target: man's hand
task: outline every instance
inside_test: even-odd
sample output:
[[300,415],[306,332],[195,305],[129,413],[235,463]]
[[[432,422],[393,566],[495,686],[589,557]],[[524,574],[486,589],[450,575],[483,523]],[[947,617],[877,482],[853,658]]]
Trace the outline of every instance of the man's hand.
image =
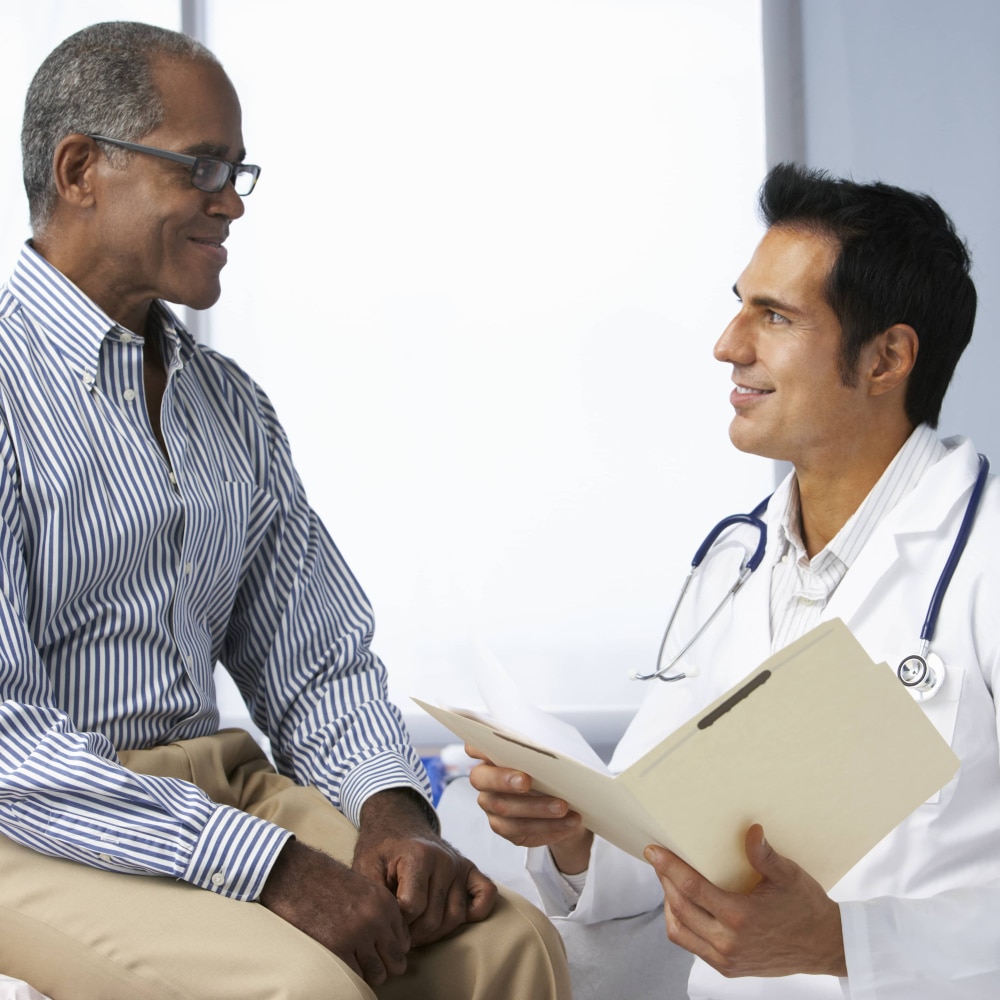
[[394,895],[408,928],[412,948],[440,940],[464,923],[482,921],[493,910],[497,887],[470,862],[439,837],[432,827],[416,792],[405,789],[391,789],[372,796],[362,807],[360,831],[353,862],[354,870],[388,889]]
[[558,868],[566,874],[576,874],[587,869],[594,834],[583,826],[580,814],[571,810],[567,802],[532,790],[530,776],[522,772],[497,766],[476,749],[466,745],[466,754],[484,762],[472,768],[469,781],[479,793],[478,803],[485,813],[494,832],[516,845],[529,847],[548,846]]
[[814,879],[795,863],[777,854],[765,841],[762,828],[754,824],[746,835],[746,855],[753,868],[761,875],[761,881],[747,894],[730,893],[716,887],[670,851],[652,845],[646,849],[646,858],[655,868],[664,890],[667,933],[672,941],[699,957],[726,977],[756,976],[769,977],[806,973],[843,976],[847,974],[839,909]]
[[329,857],[291,839],[282,850],[259,897],[262,904],[322,944],[339,957],[372,987],[380,986],[391,976],[404,973],[410,937],[395,899],[387,889]]

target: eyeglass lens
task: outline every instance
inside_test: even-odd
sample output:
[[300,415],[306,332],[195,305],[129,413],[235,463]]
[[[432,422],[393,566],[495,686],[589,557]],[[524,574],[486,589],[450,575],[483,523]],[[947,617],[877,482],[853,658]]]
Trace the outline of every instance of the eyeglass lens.
[[247,169],[242,165],[233,165],[223,160],[212,158],[199,157],[192,169],[192,183],[201,190],[212,193],[220,191],[229,180],[231,172],[236,193],[241,196],[248,195],[252,190],[256,180],[254,171]]

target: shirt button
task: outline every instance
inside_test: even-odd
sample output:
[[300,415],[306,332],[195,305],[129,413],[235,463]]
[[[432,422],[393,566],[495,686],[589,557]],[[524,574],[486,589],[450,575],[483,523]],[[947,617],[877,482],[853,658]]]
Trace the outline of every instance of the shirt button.
[[225,875],[221,872],[215,872],[211,877],[211,881],[213,885],[217,887],[222,886],[225,882]]
[[184,574],[189,576],[192,572],[193,568],[193,564],[190,562],[186,562],[184,565]]
[[122,344],[129,344],[132,342],[133,338],[132,334],[126,331],[121,333],[120,340]]
[[126,401],[132,402],[136,397],[136,393],[134,389],[129,388],[129,389],[124,390],[123,395]]
[[99,855],[100,860],[106,863],[111,863],[112,859],[110,855],[103,853]]

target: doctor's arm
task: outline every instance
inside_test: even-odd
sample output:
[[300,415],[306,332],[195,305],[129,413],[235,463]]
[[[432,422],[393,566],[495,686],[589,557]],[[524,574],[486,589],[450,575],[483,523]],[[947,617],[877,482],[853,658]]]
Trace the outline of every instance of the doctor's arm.
[[652,845],[645,854],[659,877],[664,894],[668,938],[728,977],[756,976],[769,977],[806,973],[847,976],[840,908],[803,869],[768,846],[761,827],[754,824],[746,835],[746,858],[762,878],[748,894],[727,892],[717,887],[668,850]]
[[532,790],[531,776],[523,772],[497,766],[476,749],[466,745],[466,754],[481,761],[470,773],[470,784],[479,792],[478,803],[487,816],[492,831],[517,846],[528,847],[547,847],[558,869],[565,874],[577,874],[587,870],[594,833],[584,827],[580,816],[566,801]]

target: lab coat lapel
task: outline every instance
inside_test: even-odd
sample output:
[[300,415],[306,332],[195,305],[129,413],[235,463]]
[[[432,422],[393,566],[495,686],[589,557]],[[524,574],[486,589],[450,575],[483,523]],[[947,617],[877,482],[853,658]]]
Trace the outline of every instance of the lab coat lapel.
[[[978,466],[978,458],[970,442],[963,440],[950,453],[927,472],[916,489],[901,501],[877,528],[838,587],[825,610],[823,619],[840,618],[850,627],[853,618],[862,607],[882,578],[899,557],[903,547],[911,542],[910,536],[924,535],[929,541],[949,513],[973,484]],[[955,445],[956,439],[944,443]]]

